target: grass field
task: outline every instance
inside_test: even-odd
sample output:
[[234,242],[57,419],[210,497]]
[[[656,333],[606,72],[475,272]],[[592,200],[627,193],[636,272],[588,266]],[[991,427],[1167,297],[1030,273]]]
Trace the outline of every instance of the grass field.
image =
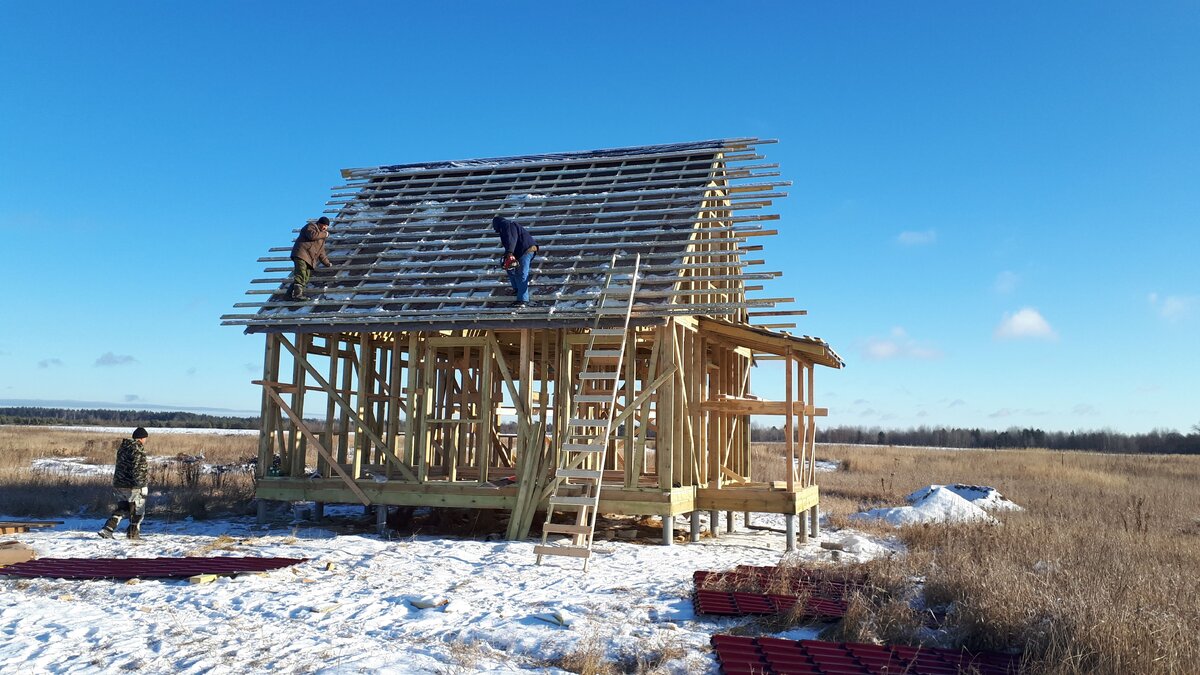
[[[834,524],[847,525],[847,515],[873,506],[902,504],[905,494],[929,484],[958,482],[993,486],[1026,509],[1022,512],[996,514],[1001,525],[915,526],[899,532],[909,549],[908,555],[871,564],[877,588],[858,600],[838,636],[844,639],[918,639],[927,618],[913,606],[935,611],[950,609],[941,633],[954,643],[977,648],[1024,648],[1033,670],[1056,673],[1195,673],[1200,655],[1200,457],[1110,455],[1037,451],[960,451],[834,446],[820,448],[818,456],[841,461],[841,471],[819,475],[823,507]],[[779,450],[764,445],[758,452],[769,457]]]
[[[113,464],[116,448],[126,435],[114,433],[70,431],[24,427],[0,427],[0,514],[43,518],[72,514],[104,516],[112,509],[111,474],[81,475],[55,470],[39,470],[32,467],[35,458],[73,458],[84,464]],[[257,454],[257,437],[198,434],[153,434],[146,442],[147,455],[168,459],[150,464],[150,481],[153,491],[147,508],[149,517],[170,519],[246,512],[253,493],[253,476],[246,472],[202,473],[199,462],[179,460],[203,455],[203,463],[231,465],[241,463]]]

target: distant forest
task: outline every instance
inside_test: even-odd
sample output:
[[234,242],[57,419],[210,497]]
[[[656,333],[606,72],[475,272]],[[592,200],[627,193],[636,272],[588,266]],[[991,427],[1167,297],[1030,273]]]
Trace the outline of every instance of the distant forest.
[[[920,427],[909,429],[889,429],[842,426],[825,429],[818,428],[817,442],[825,443],[995,449],[1004,448],[1039,448],[1137,454],[1200,454],[1200,423],[1187,434],[1171,430],[1156,430],[1141,434],[1126,434],[1110,430],[1095,430],[1066,432],[1014,427],[1002,431],[996,430],[936,427]],[[114,426],[140,426],[227,429],[258,429],[259,417],[219,416],[185,412],[164,412],[99,409],[95,410],[30,407],[0,407],[0,424],[13,425]],[[762,442],[784,442],[785,434],[781,427],[754,426],[751,439]],[[500,432],[516,432],[516,423],[500,424]],[[312,420],[309,427],[320,428],[321,422]]]
[[185,412],[163,412],[128,410],[45,408],[39,407],[9,407],[0,409],[0,424],[11,425],[115,426],[146,426],[176,428],[252,429],[259,428],[259,417],[218,416]]
[[[1110,430],[1094,430],[1066,432],[1014,427],[1001,431],[996,430],[934,427],[925,426],[904,430],[842,426],[825,429],[818,428],[817,443],[830,443],[965,448],[1044,448],[1054,450],[1077,450],[1114,453],[1189,454],[1200,454],[1200,423],[1188,435],[1171,430],[1156,430],[1141,434],[1126,434]],[[752,440],[767,442],[783,442],[786,438],[784,430],[778,427],[755,427],[752,431]]]

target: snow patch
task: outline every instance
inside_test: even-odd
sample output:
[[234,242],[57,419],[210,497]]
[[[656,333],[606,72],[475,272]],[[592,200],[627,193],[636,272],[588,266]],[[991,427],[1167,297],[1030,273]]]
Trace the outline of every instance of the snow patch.
[[[907,495],[908,506],[871,509],[865,512],[851,515],[852,520],[880,520],[896,526],[935,523],[997,522],[987,511],[1021,509],[990,487],[957,485],[952,486],[931,485]],[[964,494],[973,498],[969,500]]]

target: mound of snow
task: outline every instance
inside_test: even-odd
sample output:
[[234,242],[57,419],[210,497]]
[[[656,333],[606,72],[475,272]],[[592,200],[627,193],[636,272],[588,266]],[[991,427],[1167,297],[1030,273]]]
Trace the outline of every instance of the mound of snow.
[[881,520],[896,526],[932,523],[994,522],[993,518],[982,508],[945,486],[937,485],[918,490],[909,496],[910,506],[873,509],[865,512],[851,515],[851,519],[868,520]]
[[994,488],[989,486],[958,484],[950,485],[932,485],[913,492],[905,498],[911,505],[923,500],[932,490],[943,489],[949,490],[986,511],[1019,511],[1024,509],[1005,497]]

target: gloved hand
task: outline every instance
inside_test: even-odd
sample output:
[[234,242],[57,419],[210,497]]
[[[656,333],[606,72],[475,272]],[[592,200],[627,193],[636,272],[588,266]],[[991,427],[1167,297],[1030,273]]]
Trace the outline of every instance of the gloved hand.
[[501,265],[504,270],[509,270],[518,265],[518,261],[516,257],[511,254],[507,254],[504,258]]
[[143,486],[141,489],[141,493],[144,497],[148,495],[148,486]]

